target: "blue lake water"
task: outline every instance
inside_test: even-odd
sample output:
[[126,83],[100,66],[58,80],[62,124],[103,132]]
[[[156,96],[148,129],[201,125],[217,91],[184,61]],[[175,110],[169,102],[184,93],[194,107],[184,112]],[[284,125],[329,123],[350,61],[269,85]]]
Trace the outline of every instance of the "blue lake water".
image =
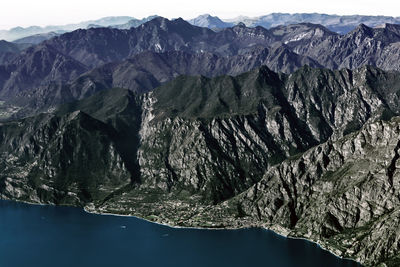
[[361,266],[354,262],[338,258],[313,243],[302,240],[287,239],[267,230],[260,229],[222,230],[177,229],[151,223],[132,217],[105,216],[89,214],[78,208],[30,205],[26,204],[0,200],[0,267],[22,267],[29,266],[50,267],[113,266],[147,266],[200,267],[227,266],[231,267],[240,266],[284,266],[308,267],[317,266]]

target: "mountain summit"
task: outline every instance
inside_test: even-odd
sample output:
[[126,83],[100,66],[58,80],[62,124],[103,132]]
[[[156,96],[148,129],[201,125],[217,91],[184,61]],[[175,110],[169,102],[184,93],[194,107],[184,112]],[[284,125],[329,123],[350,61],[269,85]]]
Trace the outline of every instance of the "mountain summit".
[[208,14],[204,14],[192,19],[187,21],[193,25],[201,27],[206,27],[212,29],[218,29],[231,27],[235,24],[231,23],[222,21],[222,20],[215,16],[212,16]]

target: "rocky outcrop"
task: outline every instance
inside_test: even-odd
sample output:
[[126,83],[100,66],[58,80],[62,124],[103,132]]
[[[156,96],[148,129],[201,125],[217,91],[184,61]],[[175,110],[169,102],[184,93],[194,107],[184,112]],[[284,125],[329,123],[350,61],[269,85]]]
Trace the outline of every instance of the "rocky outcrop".
[[285,161],[281,164],[268,170],[261,181],[235,199],[235,205],[239,205],[243,216],[252,216],[256,221],[277,229],[281,226],[287,230],[291,236],[304,237],[318,242],[342,256],[354,258],[368,265],[375,265],[382,261],[388,262],[389,267],[399,263],[398,253],[399,241],[399,179],[398,166],[400,134],[400,121],[397,117],[389,122],[381,121],[364,126],[360,131],[346,136],[336,141],[331,140],[308,151],[296,159]]
[[[89,202],[97,201],[105,198],[119,189],[132,185],[135,181],[135,153],[131,153],[137,145],[136,138],[131,136],[138,122],[132,117],[136,111],[135,99],[126,90],[120,91],[116,90],[114,95],[103,94],[91,99],[96,103],[81,102],[78,108],[68,105],[63,107],[55,114],[43,114],[35,117],[7,123],[0,125],[0,146],[1,156],[0,194],[2,198],[44,203],[67,204],[82,206]],[[99,99],[108,101],[100,105]],[[92,107],[96,104],[101,106]]]

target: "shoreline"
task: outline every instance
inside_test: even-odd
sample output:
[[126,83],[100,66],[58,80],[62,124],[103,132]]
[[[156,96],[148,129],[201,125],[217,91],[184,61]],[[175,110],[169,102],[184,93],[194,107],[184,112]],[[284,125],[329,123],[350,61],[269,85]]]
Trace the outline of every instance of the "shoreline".
[[204,230],[238,230],[245,229],[258,228],[263,230],[270,231],[279,236],[285,238],[296,240],[303,240],[315,244],[320,248],[330,253],[336,257],[340,259],[353,261],[362,266],[365,266],[360,262],[351,258],[346,258],[339,255],[317,242],[303,237],[290,236],[284,233],[284,231],[281,232],[276,229],[268,228],[270,227],[265,226],[233,227],[217,227],[213,228],[209,227],[180,226],[159,222],[151,221],[147,219],[133,215],[127,215],[114,213],[100,212],[94,210],[90,210],[86,207],[88,206],[82,207],[70,205],[57,205],[52,203],[48,203],[32,202],[16,200],[6,199],[0,199],[1,200],[17,203],[21,203],[29,205],[43,206],[62,207],[67,207],[81,209],[84,213],[102,216],[111,216],[120,217],[133,218],[141,220],[150,223],[174,229],[181,229]]
[[316,241],[311,240],[304,237],[289,236],[283,232],[280,232],[275,229],[269,228],[266,226],[232,227],[218,227],[214,228],[206,227],[182,226],[173,225],[159,222],[151,221],[147,219],[133,215],[127,215],[111,213],[104,212],[90,211],[83,207],[84,212],[89,214],[93,214],[103,216],[111,216],[133,218],[141,220],[150,223],[174,229],[182,229],[205,230],[238,230],[245,229],[258,228],[263,230],[270,231],[279,236],[285,238],[296,240],[303,240],[315,244],[320,248],[330,253],[336,257],[340,259],[346,260],[350,260],[355,262],[362,266],[365,266],[360,262],[351,258],[347,258],[340,256]]

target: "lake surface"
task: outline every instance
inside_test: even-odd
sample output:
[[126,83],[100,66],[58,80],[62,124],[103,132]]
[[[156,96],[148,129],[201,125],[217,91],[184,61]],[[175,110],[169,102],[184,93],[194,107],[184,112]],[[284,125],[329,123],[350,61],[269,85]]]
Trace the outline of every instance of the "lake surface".
[[0,200],[0,267],[23,267],[28,266],[53,267],[72,266],[76,267],[87,266],[168,266],[175,267],[186,266],[190,267],[237,266],[284,266],[308,267],[317,266],[361,266],[354,262],[338,258],[313,243],[302,240],[287,239],[267,230],[260,229],[222,230],[177,229],[151,223],[132,217],[105,216],[89,214],[78,208],[30,205],[26,204]]

